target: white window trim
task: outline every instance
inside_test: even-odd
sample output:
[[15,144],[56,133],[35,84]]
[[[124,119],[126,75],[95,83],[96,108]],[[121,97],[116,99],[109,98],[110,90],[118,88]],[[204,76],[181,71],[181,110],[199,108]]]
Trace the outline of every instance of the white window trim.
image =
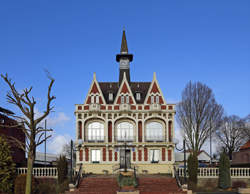
[[159,163],[160,159],[160,150],[158,149],[150,149],[150,162],[153,163]]
[[91,152],[91,162],[94,163],[100,163],[101,159],[101,150],[99,149],[92,149]]
[[136,100],[139,101],[141,100],[141,93],[137,92],[136,95]]

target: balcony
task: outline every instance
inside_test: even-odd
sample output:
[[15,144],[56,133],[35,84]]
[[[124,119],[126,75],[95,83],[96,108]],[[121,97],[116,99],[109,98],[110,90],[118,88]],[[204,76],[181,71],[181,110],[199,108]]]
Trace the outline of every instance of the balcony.
[[134,142],[135,141],[135,137],[133,136],[125,136],[127,137],[121,136],[116,136],[116,141],[119,142]]
[[164,139],[166,138],[163,136],[156,136],[158,135],[154,136],[150,135],[151,136],[146,136],[145,139],[146,142],[161,142],[166,141]]
[[150,107],[150,111],[160,111],[161,109],[161,108],[160,104],[151,104]]
[[97,103],[93,104],[91,104],[90,103],[89,110],[93,112],[97,112],[100,111],[100,104],[95,104]]
[[87,142],[91,142],[89,143],[94,142],[104,142],[105,140],[105,136],[90,136],[88,137],[87,138]]
[[120,111],[130,111],[130,104],[120,104],[120,108],[119,106]]

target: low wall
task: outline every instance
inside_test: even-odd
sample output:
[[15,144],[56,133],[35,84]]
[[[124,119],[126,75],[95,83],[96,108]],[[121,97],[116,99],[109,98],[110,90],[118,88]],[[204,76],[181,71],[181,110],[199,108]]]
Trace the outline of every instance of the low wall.
[[[218,178],[198,178],[198,182],[197,186],[200,187],[214,187],[212,188],[218,187]],[[241,183],[245,183],[246,187],[250,187],[250,179],[248,178],[231,178],[233,188],[235,186],[241,185],[239,184]]]

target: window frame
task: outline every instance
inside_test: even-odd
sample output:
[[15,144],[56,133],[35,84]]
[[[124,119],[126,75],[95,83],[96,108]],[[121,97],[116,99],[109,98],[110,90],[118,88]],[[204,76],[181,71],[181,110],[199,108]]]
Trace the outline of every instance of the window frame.
[[[87,139],[90,143],[91,141],[94,142],[103,142],[105,141],[104,130],[105,130],[104,123],[99,121],[93,121],[89,123],[87,123]],[[98,123],[100,126],[100,128],[91,127],[91,128],[89,127],[95,123]]]
[[[99,149],[91,149],[91,162],[94,163],[100,163],[101,161],[101,150]],[[93,158],[93,154],[95,157],[96,158]],[[93,153],[94,151],[94,155]]]
[[[133,123],[128,121],[122,121],[117,124],[115,130],[116,128],[116,137],[117,141],[121,141],[120,142],[124,141],[129,142],[134,141],[134,133],[135,127]],[[122,124],[126,124],[124,123],[129,124],[128,126],[130,127],[126,128],[125,128],[121,126],[122,127],[118,127]],[[126,139],[125,137],[126,134]]]
[[[159,163],[160,161],[160,150],[158,149],[150,149],[149,154],[150,158],[150,162],[153,163]],[[154,160],[156,156],[157,156],[155,152],[157,151],[158,153],[158,160]]]
[[[163,142],[164,140],[164,130],[165,128],[163,123],[162,122],[153,120],[154,121],[150,121],[146,122],[145,127],[145,137],[146,141],[153,142]],[[152,127],[151,125],[153,124],[157,124],[161,125],[161,128],[160,129],[156,127]],[[159,135],[154,135],[156,134],[161,134]],[[149,127],[151,128],[148,128]]]

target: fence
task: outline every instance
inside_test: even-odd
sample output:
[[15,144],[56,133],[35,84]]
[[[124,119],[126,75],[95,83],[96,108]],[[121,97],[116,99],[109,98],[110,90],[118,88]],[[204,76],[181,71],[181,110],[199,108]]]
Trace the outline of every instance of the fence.
[[[219,168],[198,168],[198,178],[218,178],[219,174]],[[231,177],[234,178],[250,178],[250,168],[230,168]],[[180,177],[184,177],[184,168],[178,168],[178,174]],[[186,173],[188,177],[188,173],[186,169]]]
[[[33,168],[33,175],[37,178],[45,178],[43,177],[52,178],[57,178],[58,174],[57,169],[56,167],[41,167],[39,168]],[[17,174],[26,174],[27,172],[27,168],[17,168]],[[73,172],[73,176],[77,173],[74,168]]]

